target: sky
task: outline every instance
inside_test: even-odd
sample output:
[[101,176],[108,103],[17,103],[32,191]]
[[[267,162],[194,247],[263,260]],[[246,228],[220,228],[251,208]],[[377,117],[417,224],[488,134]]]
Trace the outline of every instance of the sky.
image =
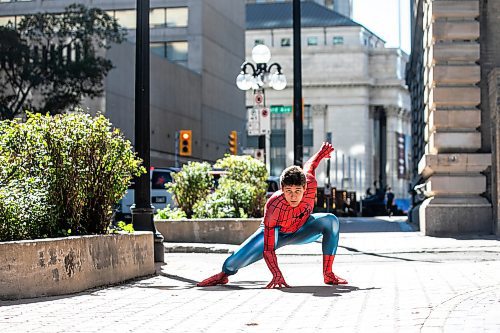
[[[357,22],[363,25],[371,31],[386,41],[386,47],[400,47],[405,52],[409,54],[411,49],[410,36],[411,31],[410,26],[410,0],[353,0],[353,19]],[[399,40],[398,25],[400,19],[401,25],[401,43]],[[399,9],[400,15],[398,15],[398,1],[399,3]]]

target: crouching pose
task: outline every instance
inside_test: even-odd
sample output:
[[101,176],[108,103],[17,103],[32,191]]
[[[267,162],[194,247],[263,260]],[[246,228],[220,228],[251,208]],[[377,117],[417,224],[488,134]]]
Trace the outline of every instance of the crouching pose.
[[274,288],[289,287],[279,269],[275,250],[289,244],[303,244],[313,242],[322,236],[323,270],[324,283],[333,285],[347,284],[347,281],[335,275],[332,271],[332,265],[334,261],[339,239],[339,221],[335,215],[326,213],[319,213],[311,214],[314,206],[317,187],[315,175],[315,170],[323,158],[329,158],[334,149],[330,143],[323,143],[319,151],[306,162],[304,170],[296,166],[289,167],[282,172],[280,179],[282,189],[274,193],[266,203],[263,223],[258,230],[241,245],[224,263],[221,272],[198,283],[199,287],[212,286],[227,283],[230,275],[236,274],[238,270],[264,258],[273,276],[272,280],[265,288]]

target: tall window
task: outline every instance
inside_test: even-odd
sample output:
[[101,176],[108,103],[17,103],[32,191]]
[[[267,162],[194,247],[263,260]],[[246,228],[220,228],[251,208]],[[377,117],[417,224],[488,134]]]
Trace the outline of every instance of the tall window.
[[284,113],[271,113],[271,129],[286,129],[286,114]]
[[312,123],[312,110],[311,105],[304,105],[303,125],[303,128],[306,129],[311,129],[313,128]]
[[271,169],[270,171],[271,175],[275,176],[279,176],[281,173],[286,167],[286,148],[284,147],[271,147],[270,151],[271,163]]

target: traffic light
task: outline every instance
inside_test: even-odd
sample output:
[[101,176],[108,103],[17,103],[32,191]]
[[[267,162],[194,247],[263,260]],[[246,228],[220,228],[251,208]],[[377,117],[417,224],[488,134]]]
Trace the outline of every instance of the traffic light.
[[229,141],[228,142],[230,154],[237,155],[238,150],[237,146],[238,144],[237,131],[233,131],[235,130],[231,131],[229,136],[228,137]]
[[192,154],[192,131],[190,130],[180,130],[179,141],[179,155],[182,156],[191,156]]

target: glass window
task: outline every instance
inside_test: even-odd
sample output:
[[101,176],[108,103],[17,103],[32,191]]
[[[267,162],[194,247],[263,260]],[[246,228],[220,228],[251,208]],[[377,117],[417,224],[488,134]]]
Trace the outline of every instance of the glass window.
[[13,29],[15,26],[15,17],[13,16],[0,16],[0,26],[11,26]]
[[255,41],[254,39],[254,46],[257,45],[264,45],[264,40],[260,39],[256,39]]
[[312,129],[312,110],[311,105],[304,105],[303,124],[303,128],[306,129]]
[[188,51],[188,43],[185,41],[178,41],[176,42],[170,42],[166,43],[166,53],[167,59],[171,60],[172,61],[187,61]]
[[286,129],[286,114],[284,113],[271,113],[271,129]]
[[286,148],[284,147],[271,147],[270,151],[271,170],[271,175],[279,176],[281,173],[286,167]]
[[180,7],[178,8],[167,8],[166,11],[166,23],[167,27],[187,27],[188,25],[188,8],[186,7]]
[[150,10],[150,27],[164,27],[166,22],[165,17],[165,9],[163,8],[155,8]]
[[150,51],[155,54],[162,57],[166,57],[165,50],[165,43],[161,42],[159,43],[150,43]]
[[120,25],[123,27],[127,29],[135,29],[136,27],[136,10],[118,10],[120,11],[115,11],[115,17]]
[[281,41],[281,46],[283,47],[287,47],[291,46],[291,42],[290,38],[282,38]]
[[307,45],[310,46],[314,46],[318,45],[318,38],[316,37],[308,37],[307,40]]
[[160,171],[153,171],[151,188],[154,189],[165,189],[165,185],[168,183],[172,182],[172,178],[170,172]]
[[344,38],[341,36],[334,36],[333,39],[333,45],[340,45],[344,44]]

